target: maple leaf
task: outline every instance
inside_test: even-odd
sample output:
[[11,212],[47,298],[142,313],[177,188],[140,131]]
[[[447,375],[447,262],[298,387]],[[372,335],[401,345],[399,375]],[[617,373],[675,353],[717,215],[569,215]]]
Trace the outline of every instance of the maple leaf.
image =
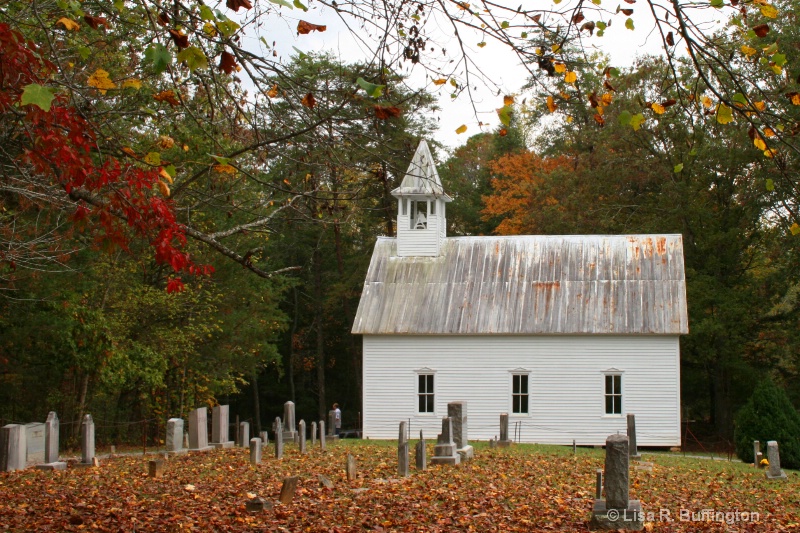
[[313,24],[303,20],[300,20],[298,24],[297,29],[298,34],[307,34],[313,31],[317,31],[322,32],[326,31],[327,27],[326,25],[319,25]]
[[97,88],[101,94],[106,94],[106,90],[117,88],[116,84],[109,78],[109,73],[103,69],[98,68],[87,80],[87,84],[92,87]]
[[235,70],[237,66],[234,55],[226,51],[222,51],[220,57],[219,69],[227,74],[231,74]]

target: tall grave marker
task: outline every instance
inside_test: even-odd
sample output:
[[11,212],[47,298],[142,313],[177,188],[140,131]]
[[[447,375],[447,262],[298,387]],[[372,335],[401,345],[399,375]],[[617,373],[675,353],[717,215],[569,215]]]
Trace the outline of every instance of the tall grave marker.
[[642,530],[644,526],[641,503],[637,500],[629,500],[629,443],[627,435],[621,435],[615,434],[608,437],[606,441],[606,453],[604,475],[604,484],[605,500],[596,499],[594,505],[590,522],[590,529],[597,530]]

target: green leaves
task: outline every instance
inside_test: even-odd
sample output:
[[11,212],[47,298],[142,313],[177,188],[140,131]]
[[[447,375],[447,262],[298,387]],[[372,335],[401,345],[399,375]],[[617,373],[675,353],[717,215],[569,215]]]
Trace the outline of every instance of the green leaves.
[[368,82],[361,77],[359,77],[356,81],[359,86],[372,98],[377,98],[381,96],[385,88],[385,85],[379,85]]
[[625,23],[625,27],[630,30],[634,30],[634,23],[632,19],[630,17],[626,19]]
[[308,8],[298,0],[294,0],[293,3],[294,7],[298,7],[296,8],[301,9],[305,12],[309,11],[308,10]]
[[643,123],[644,123],[646,119],[643,114],[639,113],[637,114],[632,116],[630,124],[634,130],[634,131],[638,131]]
[[723,124],[727,124],[733,121],[732,109],[723,103],[720,103],[717,109],[716,119],[718,123]]
[[38,84],[29,84],[24,87],[20,100],[20,105],[34,105],[46,112],[50,110],[52,102],[54,98],[54,94],[51,89]]
[[210,8],[205,5],[201,5],[199,11],[201,20],[206,21],[212,21],[217,20]]
[[181,51],[177,56],[178,61],[184,62],[185,61],[189,69],[193,72],[198,69],[204,69],[208,67],[208,59],[201,49],[195,46],[191,46]]
[[684,164],[682,163],[678,163],[680,164],[675,165],[673,169],[673,172],[677,174],[681,172],[683,169],[684,168]]
[[145,60],[144,62],[151,65],[157,74],[163,73],[172,62],[172,55],[163,44],[155,44],[146,48],[144,56]]
[[639,113],[635,115],[626,110],[623,110],[618,117],[618,123],[623,126],[630,125],[634,131],[638,131],[640,129],[641,125],[646,119],[643,114]]
[[293,9],[293,5],[288,2],[289,1],[283,0],[269,0],[271,3],[289,8],[289,9]]
[[513,112],[513,107],[509,105],[506,105],[501,108],[497,109],[497,113],[501,123],[506,126],[509,126],[511,120],[511,116]]

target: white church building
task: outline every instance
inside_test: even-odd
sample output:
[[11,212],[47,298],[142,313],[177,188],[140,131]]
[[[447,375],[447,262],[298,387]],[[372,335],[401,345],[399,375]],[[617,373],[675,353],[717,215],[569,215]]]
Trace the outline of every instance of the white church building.
[[378,237],[371,260],[352,332],[363,337],[363,437],[377,439],[396,439],[399,421],[410,421],[412,436],[422,429],[426,438],[436,438],[449,402],[467,401],[470,440],[486,440],[499,435],[500,413],[509,413],[510,436],[522,442],[558,444],[601,445],[609,434],[626,431],[626,413],[635,413],[639,446],[673,446],[681,444],[679,335],[689,333],[681,235],[494,236],[446,237],[446,205],[452,200],[444,191],[427,145],[422,141],[399,188],[391,192],[398,200],[397,238]]

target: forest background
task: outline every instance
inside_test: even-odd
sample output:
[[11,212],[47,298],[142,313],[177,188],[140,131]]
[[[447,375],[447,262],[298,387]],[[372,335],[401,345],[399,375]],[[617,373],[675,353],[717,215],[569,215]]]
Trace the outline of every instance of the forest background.
[[[299,418],[323,418],[333,401],[341,404],[346,428],[358,427],[361,404],[360,339],[349,333],[376,235],[394,235],[395,201],[389,192],[399,184],[420,138],[433,143],[444,188],[455,200],[448,208],[448,235],[678,233],[684,237],[690,333],[681,339],[683,418],[702,423],[706,437],[729,443],[736,413],[761,379],[772,378],[800,405],[797,146],[800,70],[792,70],[800,53],[797,1],[710,2],[728,22],[719,30],[705,32],[675,3],[646,2],[665,50],[622,69],[583,42],[613,28],[634,32],[631,0],[602,12],[599,0],[540,11],[485,6],[487,13],[462,2],[359,2],[345,3],[230,0],[209,6],[200,2],[33,0],[0,8],[0,423],[43,420],[50,409],[59,412],[67,442],[77,442],[77,422],[89,411],[98,423],[98,439],[109,442],[158,442],[167,418],[185,416],[193,407],[225,403],[259,430],[293,399]],[[437,142],[435,91],[448,90],[453,98],[469,98],[480,75],[457,34],[455,59],[425,31],[425,24],[436,17],[483,32],[485,39],[507,46],[528,70],[528,83],[515,94],[496,93],[500,126],[472,137],[450,153]],[[260,24],[296,13],[298,36],[323,34],[325,16],[357,21],[376,53],[357,63],[323,52],[286,51],[266,37],[251,46]],[[424,84],[413,86],[406,74],[409,66],[423,69]]]

